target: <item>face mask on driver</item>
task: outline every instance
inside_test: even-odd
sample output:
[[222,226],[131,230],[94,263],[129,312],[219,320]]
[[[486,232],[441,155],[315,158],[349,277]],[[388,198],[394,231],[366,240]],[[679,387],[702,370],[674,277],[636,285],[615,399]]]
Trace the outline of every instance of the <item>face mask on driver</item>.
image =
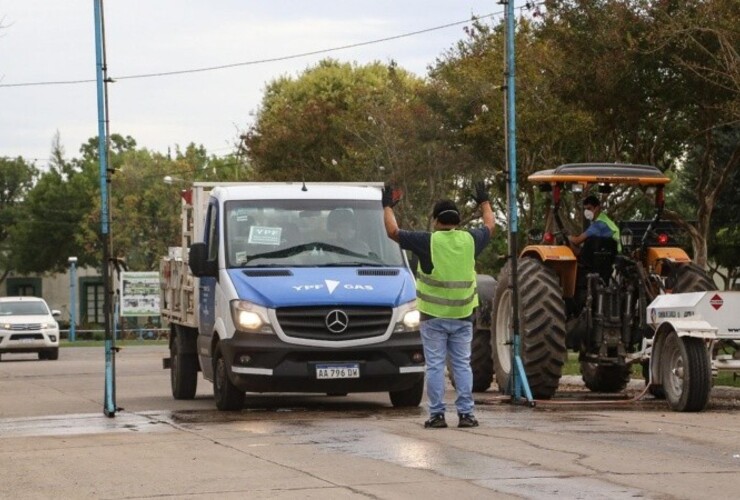
[[594,212],[590,210],[586,209],[584,211],[584,216],[586,219],[590,221],[593,220],[594,214]]

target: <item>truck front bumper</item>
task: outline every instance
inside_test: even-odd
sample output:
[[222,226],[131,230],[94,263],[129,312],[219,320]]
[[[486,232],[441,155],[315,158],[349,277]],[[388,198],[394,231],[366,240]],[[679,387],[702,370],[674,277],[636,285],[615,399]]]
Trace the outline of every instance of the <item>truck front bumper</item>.
[[[238,333],[233,338],[221,340],[221,348],[229,370],[230,379],[235,386],[246,392],[301,392],[334,393],[399,391],[410,388],[424,378],[424,362],[422,344],[418,333],[395,333],[386,341],[375,344],[337,349],[303,346],[285,343],[275,336]],[[317,366],[358,366],[360,375],[355,378],[318,379]]]

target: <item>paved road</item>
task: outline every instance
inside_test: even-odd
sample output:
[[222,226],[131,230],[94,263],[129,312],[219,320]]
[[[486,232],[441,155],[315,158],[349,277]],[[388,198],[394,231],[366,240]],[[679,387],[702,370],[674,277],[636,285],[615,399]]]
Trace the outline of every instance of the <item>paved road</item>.
[[[125,348],[117,357],[117,404],[124,408],[113,418],[103,417],[103,353],[101,348],[63,348],[59,361],[36,361],[32,355],[4,355],[0,367],[0,498],[277,498],[282,499],[325,498],[546,498],[737,498],[740,481],[740,391],[715,390],[708,410],[699,414],[671,413],[662,402],[563,405],[541,404],[534,409],[502,403],[494,392],[477,395],[477,414],[482,426],[474,429],[423,430],[424,409],[393,410],[386,395],[249,397],[246,410],[232,413],[215,412],[209,383],[201,381],[196,400],[175,402],[169,394],[169,373],[160,368],[165,346]],[[589,395],[576,385],[564,387],[557,399],[562,402],[585,400]],[[455,398],[450,388],[448,402]]]

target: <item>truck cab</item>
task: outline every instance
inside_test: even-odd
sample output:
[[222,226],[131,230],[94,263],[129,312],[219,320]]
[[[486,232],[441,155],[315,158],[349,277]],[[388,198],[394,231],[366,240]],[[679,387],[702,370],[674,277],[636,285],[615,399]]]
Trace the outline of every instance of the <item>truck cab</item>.
[[419,331],[419,314],[416,310],[414,280],[403,252],[384,232],[379,184],[252,183],[214,186],[193,213],[200,212],[204,223],[187,251],[188,267],[192,274],[194,315],[192,322],[174,320],[170,342],[170,363],[174,397],[194,397],[198,369],[213,384],[217,407],[223,411],[243,408],[246,392],[308,392],[334,394],[387,391],[394,406],[418,406],[423,392],[424,360]]

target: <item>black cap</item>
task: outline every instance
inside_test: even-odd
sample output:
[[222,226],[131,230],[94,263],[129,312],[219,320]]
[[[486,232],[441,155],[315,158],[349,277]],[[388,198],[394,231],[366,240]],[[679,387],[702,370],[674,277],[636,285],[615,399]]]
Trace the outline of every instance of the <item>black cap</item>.
[[584,207],[585,205],[589,205],[595,207],[596,207],[600,206],[600,202],[598,198],[594,195],[590,195],[585,198],[582,203],[583,203]]
[[433,217],[443,224],[458,225],[461,220],[459,211],[454,202],[448,199],[439,201],[434,205],[433,214],[432,212]]

